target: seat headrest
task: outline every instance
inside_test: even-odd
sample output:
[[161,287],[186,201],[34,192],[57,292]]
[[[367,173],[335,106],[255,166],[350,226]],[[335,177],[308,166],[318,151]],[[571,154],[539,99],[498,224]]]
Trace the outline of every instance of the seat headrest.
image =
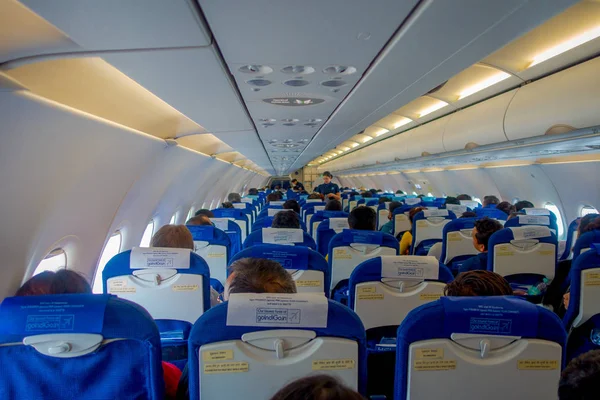
[[518,218],[518,223],[521,225],[539,225],[550,226],[550,219],[549,215],[520,215],[516,218]]
[[395,278],[405,280],[416,280],[420,281],[427,280],[438,280],[440,273],[439,262],[434,256],[381,256],[381,278]]
[[343,242],[348,245],[352,243],[368,244],[375,245],[380,245],[383,243],[383,239],[384,235],[383,232],[346,229],[344,229],[342,233],[343,237]]
[[149,248],[135,247],[131,250],[129,264],[130,269],[162,268],[177,269],[190,269],[190,263],[191,249],[149,247]]
[[266,244],[281,244],[304,243],[304,231],[301,229],[275,228],[262,228],[262,242]]
[[257,258],[265,258],[276,261],[286,269],[307,269],[308,267],[309,254],[313,251],[306,247],[300,246],[288,246],[273,244],[266,244],[262,245],[255,245],[249,248],[252,257]]
[[517,227],[512,227],[508,228],[512,233],[514,240],[523,240],[543,238],[551,237],[552,234],[549,228],[545,226],[533,225],[527,225],[529,226]]

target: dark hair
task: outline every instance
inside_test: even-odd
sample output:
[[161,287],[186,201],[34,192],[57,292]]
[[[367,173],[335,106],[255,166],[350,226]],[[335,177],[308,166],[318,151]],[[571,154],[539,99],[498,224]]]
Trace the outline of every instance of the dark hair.
[[342,211],[342,203],[339,201],[335,199],[331,199],[329,200],[328,200],[325,206],[325,210],[328,211]]
[[190,218],[186,223],[186,225],[199,225],[208,226],[212,225],[211,219],[204,215],[201,215]]
[[371,198],[373,197],[371,192],[367,191],[366,191],[362,193],[361,192],[361,196],[366,199],[367,198]]
[[298,379],[290,383],[278,391],[270,400],[364,400],[363,396],[339,382],[334,376],[324,375],[314,375]]
[[600,214],[588,214],[580,219],[579,225],[578,227],[578,231],[580,235],[584,233],[589,232],[596,229],[600,229]]
[[527,215],[523,212],[511,212],[508,217],[507,220],[512,220],[510,219],[516,218],[521,215]]
[[378,204],[382,204],[387,202],[391,202],[391,199],[388,197],[380,197],[378,203]]
[[292,210],[299,214],[300,212],[300,208],[299,204],[296,200],[292,199],[288,200],[283,204],[283,209],[287,209]]
[[241,201],[241,197],[239,193],[229,193],[228,196],[228,201],[232,203],[240,203]]
[[409,219],[412,225],[415,215],[422,211],[428,209],[425,207],[415,207],[409,210]]
[[396,193],[396,194],[400,194],[404,195],[405,193],[405,192],[401,190],[397,190]]
[[24,283],[14,296],[48,295],[59,294],[91,294],[92,290],[86,279],[78,273],[67,269],[62,269],[55,272],[51,271],[45,271],[34,276]]
[[496,205],[500,203],[500,201],[497,196],[491,195],[486,195],[488,196],[484,196],[483,203],[483,205],[484,207],[490,205]]
[[447,205],[447,204],[460,205],[460,201],[455,197],[454,197],[449,196],[445,198],[445,200],[444,204]]
[[466,194],[461,194],[457,196],[456,199],[460,201],[461,200],[466,200],[471,201],[472,199],[472,197],[470,195]]
[[477,214],[475,212],[471,211],[467,211],[463,213],[462,214],[459,218],[472,218],[477,217]]
[[248,191],[248,195],[258,195],[258,189],[256,188],[250,188]]
[[517,210],[515,208],[510,202],[506,201],[504,201],[497,204],[496,209],[500,210],[509,215],[513,212]]
[[196,210],[195,216],[204,215],[210,218],[214,218],[214,213],[211,211],[207,209],[201,209],[197,211]]
[[269,194],[268,194],[266,198],[267,202],[276,201],[280,200],[279,199],[279,195],[277,193],[273,192]]
[[329,171],[325,171],[322,175],[324,177],[326,176],[330,178],[333,178],[333,176]]
[[478,243],[484,246],[485,251],[489,250],[488,249],[488,245],[489,239],[492,235],[494,233],[504,228],[497,220],[491,219],[487,217],[483,218],[475,221],[474,226],[477,231],[475,237]]
[[279,263],[272,260],[259,258],[242,258],[232,263],[229,267],[230,275],[229,280],[229,294],[234,293],[295,293],[297,292],[295,283],[291,276]]
[[292,210],[287,211],[281,211],[276,213],[273,219],[271,227],[274,228],[284,228],[299,229],[301,225],[300,224],[300,219],[298,214]]
[[495,296],[512,295],[513,291],[508,282],[500,275],[494,272],[485,270],[476,270],[462,273],[457,276],[454,281],[448,283],[444,289],[444,296]]
[[377,192],[377,190],[373,188],[374,189],[370,189],[369,192],[372,194],[376,194]]
[[294,179],[291,180],[292,183],[294,183],[298,182],[298,180],[294,178]]
[[560,378],[558,392],[559,400],[588,400],[597,399],[600,391],[600,350],[592,350],[577,357],[571,360],[567,366],[563,371]]
[[392,202],[391,202],[388,207],[389,212],[393,214],[393,213],[395,209],[403,206],[404,205],[400,202],[396,201]]
[[322,195],[318,193],[313,193],[309,195],[307,199],[313,200],[314,199],[318,199],[322,200],[324,199],[323,195]]
[[221,206],[221,208],[229,209],[234,208],[235,208],[231,202],[223,202]]
[[516,211],[518,212],[524,209],[525,208],[533,208],[535,207],[534,204],[526,200],[521,200],[523,201],[518,201],[518,202],[514,204]]
[[353,210],[351,212],[348,218],[349,227],[352,229],[372,231],[376,230],[377,216],[375,211],[370,207],[364,207],[360,206],[362,207],[357,207]]
[[158,230],[153,236],[151,240],[151,247],[183,248],[194,250],[194,243],[191,232],[189,230],[185,225],[165,225]]

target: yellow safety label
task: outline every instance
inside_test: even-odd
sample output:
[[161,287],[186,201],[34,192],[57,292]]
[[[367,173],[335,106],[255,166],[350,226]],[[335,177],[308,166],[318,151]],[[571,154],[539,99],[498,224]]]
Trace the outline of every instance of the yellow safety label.
[[340,249],[334,249],[333,257],[336,259],[351,259],[352,257],[350,253],[347,249],[342,249],[344,248]]
[[136,287],[131,287],[127,286],[127,280],[113,280],[108,283],[108,292],[111,293],[136,293]]
[[336,360],[316,360],[312,362],[312,370],[336,370],[355,369],[355,360],[351,359],[338,359]]
[[518,370],[556,370],[559,368],[559,364],[558,360],[537,360],[518,360]]
[[187,285],[173,285],[172,287],[172,291],[179,292],[188,292],[195,291],[199,289],[199,285],[197,284],[191,284]]
[[497,251],[496,254],[496,256],[502,257],[503,256],[513,256],[516,254],[512,251]]
[[427,221],[423,220],[418,220],[417,223],[417,227],[419,227],[426,228],[428,225]]
[[295,283],[297,287],[318,287],[322,285],[322,282],[319,280],[296,280]]
[[589,272],[585,274],[584,281],[584,285],[587,286],[600,286],[600,273],[596,272]]
[[359,293],[358,295],[358,299],[361,300],[383,300],[384,298],[384,294],[382,293]]
[[455,370],[457,364],[455,360],[420,359],[414,361],[413,369],[417,371],[438,371]]
[[233,350],[209,350],[202,352],[202,358],[204,362],[216,361],[220,361],[233,360]]
[[442,295],[441,293],[436,294],[434,293],[424,293],[420,294],[420,300],[430,301],[434,301],[440,299]]
[[538,253],[540,255],[548,256],[549,255],[554,255],[554,250],[539,250]]
[[207,257],[210,258],[224,258],[225,256],[225,254],[223,253],[208,253]]
[[415,352],[415,358],[418,359],[438,359],[443,360],[444,356],[444,349],[442,348],[424,348],[420,349],[416,349]]
[[447,235],[447,240],[450,241],[454,242],[455,241],[461,241],[461,235],[457,232],[452,232]]
[[248,362],[225,362],[223,363],[214,363],[204,364],[203,372],[206,374],[215,374],[236,373],[249,372],[249,366]]
[[359,287],[358,289],[358,293],[376,293],[376,288],[374,287]]

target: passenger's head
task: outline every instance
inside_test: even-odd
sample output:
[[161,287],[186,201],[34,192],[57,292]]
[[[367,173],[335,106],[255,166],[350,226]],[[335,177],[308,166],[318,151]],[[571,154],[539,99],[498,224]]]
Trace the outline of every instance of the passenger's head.
[[376,212],[370,207],[356,207],[349,215],[348,220],[349,228],[351,229],[372,231],[376,230]]
[[518,212],[526,208],[533,208],[535,207],[534,204],[526,200],[521,200],[523,201],[519,201],[514,205],[517,212]]
[[489,239],[492,235],[494,233],[504,228],[497,220],[492,219],[485,217],[474,222],[474,228],[472,234],[473,244],[476,249],[481,252],[486,252],[488,249],[488,245]]
[[401,190],[397,190],[396,193],[397,194],[401,195],[405,195],[405,192]]
[[278,263],[271,260],[259,258],[244,258],[235,261],[229,267],[230,273],[225,285],[224,298],[227,302],[230,294],[237,293],[295,293],[297,292],[295,283],[290,274]]
[[331,199],[329,200],[328,200],[325,206],[325,210],[328,211],[342,211],[342,205],[340,201],[335,199]]
[[517,217],[521,215],[527,215],[523,212],[511,212],[508,217],[507,220],[507,221]]
[[296,179],[292,179],[291,182],[294,186],[295,185],[298,183],[298,180]]
[[314,375],[298,379],[290,383],[278,391],[270,400],[364,400],[363,396],[342,384],[339,380],[332,376],[331,375]]
[[394,211],[395,210],[403,205],[401,202],[394,201],[389,204],[388,209],[389,213],[388,214],[388,219],[391,220],[392,220]]
[[250,188],[248,191],[248,195],[258,195],[258,189],[256,188]]
[[366,191],[361,193],[361,196],[366,199],[367,198],[371,198],[373,197],[371,192],[370,191]]
[[321,194],[317,193],[313,193],[309,195],[307,199],[311,200],[320,199],[318,200],[323,200],[323,196]]
[[471,201],[472,199],[472,197],[470,195],[466,194],[461,194],[456,197],[456,199],[460,201],[461,200],[466,200]]
[[186,223],[186,225],[193,225],[208,226],[212,225],[211,219],[204,215],[201,215],[190,218]]
[[267,202],[275,201],[279,201],[279,195],[277,193],[273,192],[269,194],[268,194],[266,198]]
[[508,282],[500,275],[494,272],[485,270],[476,270],[462,273],[457,276],[454,281],[447,284],[444,290],[444,296],[497,296],[512,295],[513,291]]
[[600,229],[600,214],[587,214],[586,216],[582,217],[579,223],[578,230],[579,235],[598,229]]
[[222,202],[221,208],[230,209],[230,208],[234,208],[234,205],[230,202],[224,202],[223,204]]
[[587,400],[598,399],[600,391],[600,350],[593,350],[579,356],[571,361],[563,371],[560,379],[558,392],[559,396],[559,400]]
[[175,248],[194,249],[194,243],[191,232],[187,228],[185,225],[165,225],[158,230],[153,236],[151,242],[151,247],[160,247]]
[[325,184],[329,184],[331,181],[333,177],[331,173],[329,171],[325,171],[322,175],[323,176],[323,180]]
[[387,202],[391,202],[391,199],[388,197],[380,197],[378,201],[378,204],[382,204]]
[[372,194],[376,194],[377,193],[377,189],[372,188],[373,189],[371,189],[368,191]]
[[460,200],[455,197],[447,196],[444,203],[445,205],[450,204],[456,205],[460,205]]
[[409,219],[412,225],[415,215],[422,211],[428,209],[425,207],[413,207],[409,212]]
[[500,201],[497,196],[491,195],[486,195],[488,196],[484,196],[483,203],[483,207],[486,207],[492,205],[497,205],[501,202]]
[[22,285],[20,289],[16,292],[15,296],[32,296],[43,295],[66,294],[91,294],[92,290],[86,279],[81,275],[73,271],[65,269],[61,269],[56,272],[50,271],[46,271],[34,276]]
[[300,227],[300,219],[298,213],[291,210],[287,211],[281,211],[275,214],[272,224],[271,228],[278,228],[299,229]]
[[204,215],[210,218],[214,218],[214,213],[211,211],[207,209],[201,209],[197,211],[196,210],[195,216]]
[[287,200],[283,205],[283,209],[287,209],[292,210],[299,214],[300,212],[300,208],[299,204],[296,200],[290,199],[292,200]]
[[236,193],[230,193],[228,196],[228,201],[232,203],[239,203],[241,202],[241,198],[240,194]]
[[467,211],[463,213],[462,214],[459,218],[472,218],[477,217],[477,214],[475,212],[471,211]]
[[516,210],[514,206],[509,202],[508,201],[504,201],[497,204],[496,208],[502,211],[508,215],[509,215]]

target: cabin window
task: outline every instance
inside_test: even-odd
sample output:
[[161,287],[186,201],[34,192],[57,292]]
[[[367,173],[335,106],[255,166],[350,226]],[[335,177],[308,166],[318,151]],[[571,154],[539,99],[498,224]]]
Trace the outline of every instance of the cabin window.
[[414,196],[418,196],[417,192],[413,191],[412,193]]
[[482,204],[482,202],[480,198],[473,196],[472,197],[473,201],[475,201],[480,204]]
[[175,212],[172,216],[169,223],[171,225],[175,224],[178,216],[178,212]]
[[434,197],[432,193],[430,192],[428,192],[427,195],[427,197]]
[[33,276],[46,271],[50,271],[55,272],[61,269],[65,269],[67,266],[67,259],[65,251],[59,248],[54,250],[47,254],[45,258],[39,263],[33,274]]
[[99,294],[103,293],[103,289],[102,272],[109,260],[119,253],[121,248],[122,242],[122,237],[121,232],[117,231],[110,237],[105,246],[101,255],[96,272],[94,279],[93,288],[92,287],[93,293]]
[[515,197],[515,198],[512,199],[512,203],[513,205],[520,201],[520,199]]
[[598,210],[592,206],[586,205],[582,207],[580,211],[580,217],[583,217],[589,214],[598,214]]
[[190,219],[194,216],[194,207],[191,207],[187,215],[187,217],[186,221]]
[[154,227],[154,220],[151,220],[148,224],[144,232],[140,243],[140,247],[149,247],[153,233]]
[[550,211],[555,214],[557,220],[558,230],[558,238],[559,240],[563,239],[564,235],[564,224],[562,216],[557,206],[552,203],[548,202],[544,204],[544,208]]

